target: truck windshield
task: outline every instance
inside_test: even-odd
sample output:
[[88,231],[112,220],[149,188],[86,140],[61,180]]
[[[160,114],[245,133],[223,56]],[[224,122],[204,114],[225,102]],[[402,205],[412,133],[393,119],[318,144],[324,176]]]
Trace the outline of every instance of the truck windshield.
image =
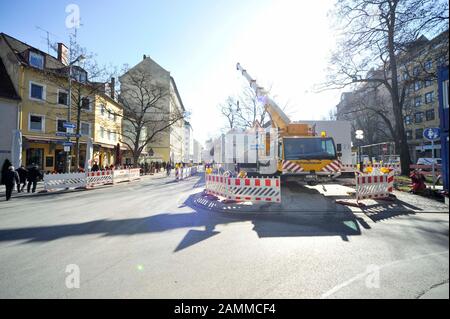
[[334,143],[332,138],[285,138],[283,144],[284,142],[284,154],[285,160],[291,160],[314,159],[336,159],[336,153]]

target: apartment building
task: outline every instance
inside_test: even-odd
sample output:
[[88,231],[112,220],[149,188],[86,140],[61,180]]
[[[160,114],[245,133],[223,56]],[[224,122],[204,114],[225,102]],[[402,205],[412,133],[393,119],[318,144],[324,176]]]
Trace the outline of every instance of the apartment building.
[[[145,122],[150,123],[141,129],[139,145],[143,150],[141,156],[138,160],[140,163],[156,161],[177,163],[184,161],[185,137],[185,122],[181,115],[185,114],[185,108],[174,79],[170,73],[149,57],[144,55],[143,60],[131,68],[119,77],[121,88],[121,100],[126,102],[132,112],[142,112],[138,109],[144,100],[146,105],[153,105],[148,110],[142,114],[145,118]],[[124,138],[128,144],[133,145],[138,144],[133,141],[135,134],[132,123],[128,121],[124,121]],[[130,151],[125,159],[128,163],[132,161],[132,155]],[[145,145],[145,140],[149,140],[149,144]],[[140,100],[135,97],[140,94]]]
[[[71,157],[71,171],[75,170],[79,167],[84,167],[86,154],[86,146],[88,138],[92,138],[94,149],[94,159],[102,166],[114,164],[118,137],[122,126],[120,117],[110,118],[103,116],[102,110],[108,108],[121,112],[121,105],[114,99],[114,79],[109,83],[90,82],[88,72],[79,65],[75,64],[69,66],[69,53],[67,48],[63,43],[58,44],[57,58],[4,33],[0,33],[0,56],[2,60],[7,74],[19,98],[17,128],[22,134],[22,164],[26,165],[37,164],[41,170],[61,172],[65,171],[67,156]],[[72,147],[70,151],[65,153],[63,143],[67,141],[65,123],[75,124],[75,132],[79,130],[79,151]],[[1,117],[0,121],[3,128],[14,119],[10,117]],[[71,70],[72,85],[69,98],[69,70]],[[74,145],[77,138],[71,137],[71,141]],[[102,135],[102,127],[107,133]],[[69,119],[69,107],[71,115]]]
[[[440,123],[439,114],[437,71],[440,66],[448,64],[448,32],[447,30],[429,41],[425,36],[421,36],[418,40],[408,46],[408,50],[399,60],[402,62],[399,68],[399,80],[406,88],[406,94],[404,108],[404,123],[412,160],[415,162],[419,157],[432,157],[432,146],[430,141],[424,139],[423,132],[425,128],[434,127],[439,127]],[[434,155],[441,158],[441,146],[439,141],[434,145]]]

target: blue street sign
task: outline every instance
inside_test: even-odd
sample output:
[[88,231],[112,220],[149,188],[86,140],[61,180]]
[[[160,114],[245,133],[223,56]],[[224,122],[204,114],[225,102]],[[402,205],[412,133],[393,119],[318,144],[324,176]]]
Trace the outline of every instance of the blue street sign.
[[56,132],[56,136],[72,137],[76,137],[80,138],[81,136],[81,134],[72,133],[60,132]]
[[72,128],[72,129],[76,127],[77,126],[73,123],[65,122],[63,123],[63,127],[68,128]]
[[426,128],[423,132],[423,137],[428,140],[433,141],[440,138],[440,128]]
[[69,146],[69,147],[73,145],[73,143],[71,142],[65,142],[64,141],[63,146]]

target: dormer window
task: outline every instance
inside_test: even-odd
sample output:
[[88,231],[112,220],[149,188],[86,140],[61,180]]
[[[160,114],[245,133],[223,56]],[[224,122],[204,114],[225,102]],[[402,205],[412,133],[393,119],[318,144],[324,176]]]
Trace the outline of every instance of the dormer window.
[[44,67],[44,56],[38,53],[30,51],[29,54],[29,64],[34,67],[36,68],[43,69]]
[[83,70],[77,68],[73,68],[72,71],[72,78],[81,83],[85,83],[87,80],[87,72]]

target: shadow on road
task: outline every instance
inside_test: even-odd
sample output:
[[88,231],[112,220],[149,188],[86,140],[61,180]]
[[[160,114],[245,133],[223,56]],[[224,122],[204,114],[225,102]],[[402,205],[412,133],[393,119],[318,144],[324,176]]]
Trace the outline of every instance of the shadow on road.
[[[304,220],[288,216],[261,216],[257,214],[246,216],[213,212],[199,208],[193,203],[196,195],[191,195],[183,204],[193,210],[189,213],[164,213],[145,217],[114,220],[103,219],[81,223],[9,229],[0,229],[0,242],[22,240],[24,244],[32,242],[42,242],[55,240],[68,237],[88,235],[113,236],[125,236],[129,235],[158,233],[181,228],[191,228],[204,227],[204,230],[189,230],[179,244],[174,253],[219,234],[215,229],[217,225],[223,225],[250,220],[254,225],[253,229],[260,238],[271,237],[284,237],[289,236],[293,237],[310,236],[340,236],[344,241],[348,241],[349,236],[361,235],[358,219],[352,213],[340,218],[322,217],[310,217]],[[363,225],[366,229],[369,225]]]

